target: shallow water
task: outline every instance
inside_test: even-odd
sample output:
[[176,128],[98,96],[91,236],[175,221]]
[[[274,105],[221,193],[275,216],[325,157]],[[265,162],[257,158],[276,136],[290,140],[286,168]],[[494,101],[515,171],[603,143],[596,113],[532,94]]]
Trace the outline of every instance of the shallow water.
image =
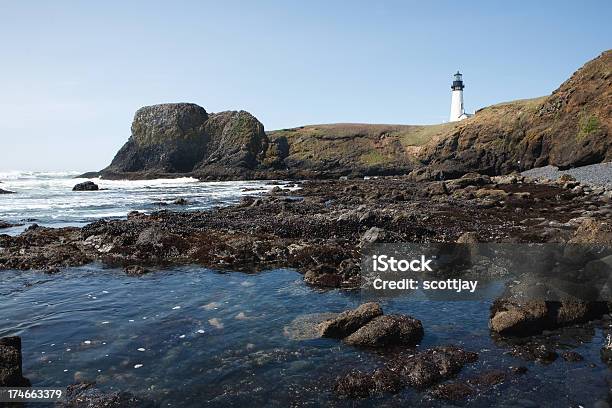
[[[0,188],[14,192],[17,194],[0,194],[0,220],[24,224],[24,226],[0,230],[6,234],[17,234],[34,222],[40,225],[55,227],[70,226],[80,226],[101,218],[110,219],[124,217],[132,210],[148,212],[164,209],[173,210],[202,210],[237,203],[243,195],[253,195],[265,192],[274,187],[274,182],[250,181],[204,182],[191,178],[128,181],[124,180],[109,180],[91,179],[103,190],[87,192],[72,192],[72,186],[89,179],[74,178],[78,173],[73,172],[51,173],[29,172],[0,172]],[[172,202],[180,197],[187,200],[187,205],[177,205]]]
[[[221,273],[194,266],[158,271],[143,277],[128,277],[122,271],[89,265],[50,276],[35,272],[0,271],[0,336],[19,335],[23,338],[24,371],[35,386],[65,386],[79,379],[94,380],[105,390],[125,390],[150,397],[163,406],[199,407],[204,406],[395,406],[400,405],[445,406],[443,402],[432,399],[427,393],[408,389],[396,395],[386,395],[356,402],[339,399],[330,392],[334,378],[353,368],[369,369],[382,365],[383,357],[373,352],[353,348],[331,339],[296,340],[291,331],[293,320],[312,313],[337,312],[360,304],[359,292],[321,291],[305,285],[300,275],[292,270],[276,270],[255,274]],[[385,313],[408,313],[422,320],[426,334],[420,348],[452,343],[480,352],[480,361],[462,371],[459,378],[467,377],[484,369],[526,365],[529,372],[461,405],[476,406],[589,406],[606,398],[608,370],[598,357],[603,338],[601,329],[595,329],[580,343],[572,339],[566,344],[586,357],[584,362],[572,363],[560,359],[547,366],[526,362],[508,355],[507,349],[491,340],[487,326],[489,301],[438,301],[397,298],[382,302]]]

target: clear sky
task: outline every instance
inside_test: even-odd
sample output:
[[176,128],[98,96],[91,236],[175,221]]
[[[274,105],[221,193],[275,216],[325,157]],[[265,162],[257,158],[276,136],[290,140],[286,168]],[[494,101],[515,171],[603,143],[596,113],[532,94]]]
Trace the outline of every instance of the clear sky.
[[250,110],[269,130],[316,123],[350,122],[427,124],[443,122],[448,116],[452,75],[458,68],[464,73],[466,109],[470,112],[493,103],[548,94],[583,64],[612,46],[612,1],[348,1],[98,1],[0,1],[0,170],[96,170],[105,167],[129,136],[133,114],[140,106],[168,102],[195,102],[211,112],[233,109]]

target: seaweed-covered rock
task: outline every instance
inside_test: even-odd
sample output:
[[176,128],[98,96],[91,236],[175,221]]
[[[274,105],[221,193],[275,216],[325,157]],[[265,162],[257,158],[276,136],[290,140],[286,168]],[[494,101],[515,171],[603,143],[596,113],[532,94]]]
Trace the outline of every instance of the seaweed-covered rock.
[[[478,358],[478,353],[469,352],[455,346],[442,346],[429,349],[423,352],[415,354],[399,354],[384,367],[369,373],[358,371],[352,371],[343,376],[337,378],[334,387],[335,392],[340,395],[352,398],[366,397],[376,393],[387,392],[397,392],[406,386],[422,389],[428,388],[455,375],[467,364],[475,362]],[[446,392],[440,391],[442,396]],[[447,393],[450,395],[450,388]]]

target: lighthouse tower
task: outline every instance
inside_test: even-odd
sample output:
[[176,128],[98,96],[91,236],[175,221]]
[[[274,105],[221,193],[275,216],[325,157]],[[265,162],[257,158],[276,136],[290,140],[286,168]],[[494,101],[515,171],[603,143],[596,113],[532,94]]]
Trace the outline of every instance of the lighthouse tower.
[[463,93],[464,85],[462,79],[462,74],[458,71],[454,76],[454,80],[451,87],[452,91],[451,108],[450,113],[450,117],[449,121],[452,122],[459,121],[468,117],[465,113],[464,108],[463,97]]

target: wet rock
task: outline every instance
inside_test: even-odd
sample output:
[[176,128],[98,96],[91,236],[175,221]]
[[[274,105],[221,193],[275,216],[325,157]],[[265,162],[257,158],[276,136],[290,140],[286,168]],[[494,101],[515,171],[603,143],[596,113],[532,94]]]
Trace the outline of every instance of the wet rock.
[[148,271],[147,269],[140,265],[129,265],[124,268],[124,269],[126,273],[127,274],[131,276],[140,276],[145,274],[149,272]]
[[184,198],[178,198],[173,201],[173,204],[178,205],[188,205],[189,203],[190,202],[186,199]]
[[14,224],[0,220],[0,229],[3,229],[13,227],[18,225]]
[[56,404],[57,407],[70,408],[95,408],[99,407],[110,408],[153,408],[158,405],[151,401],[126,392],[118,392],[106,393],[101,391],[96,388],[96,384],[91,382],[84,382],[71,385],[67,387],[66,396],[66,401]]
[[395,372],[409,385],[418,389],[422,389],[449,378],[458,373],[466,364],[475,362],[478,358],[478,354],[473,352],[469,352],[455,346],[439,346],[411,356],[399,356],[388,364],[388,368]]
[[477,233],[473,232],[465,232],[457,239],[456,243],[461,244],[476,244],[480,242]]
[[91,181],[87,181],[82,183],[77,184],[73,187],[72,191],[95,191],[99,190],[99,186],[93,182]]
[[520,375],[524,374],[528,372],[528,368],[524,366],[512,366],[511,365],[510,370],[513,374]]
[[30,381],[23,377],[22,364],[22,360],[21,337],[5,337],[0,339],[0,387],[30,387]]
[[409,316],[401,315],[383,315],[373,319],[343,340],[347,343],[354,346],[371,347],[378,347],[394,345],[414,346],[423,338],[423,326],[419,320]]
[[14,194],[14,192],[6,190],[0,188],[0,194]]
[[566,361],[571,362],[579,362],[584,360],[583,356],[577,352],[573,351],[566,351],[561,354],[562,358]]
[[511,349],[510,354],[516,357],[529,361],[535,361],[544,364],[550,364],[558,358],[558,355],[551,345],[534,340],[525,344],[517,345]]
[[492,310],[489,325],[492,330],[498,333],[506,335],[526,335],[538,332],[544,329],[543,322],[547,320],[548,314],[548,309],[545,302],[535,300],[522,303],[515,303],[510,300],[501,299],[503,300],[496,300],[492,306]]
[[491,370],[480,374],[468,380],[469,383],[479,387],[489,387],[500,384],[506,381],[508,377],[508,373],[504,371],[498,370]]
[[433,389],[432,394],[435,398],[451,401],[457,401],[464,400],[475,394],[475,392],[470,386],[465,383],[461,382],[453,382],[439,385]]
[[319,325],[319,331],[323,337],[340,338],[344,338],[351,334],[374,318],[382,315],[383,313],[381,306],[377,303],[371,302],[360,305],[358,308],[340,313],[337,317],[324,322]]
[[322,272],[318,269],[313,269],[306,272],[304,276],[304,281],[309,284],[314,286],[326,288],[333,288],[341,286],[342,280],[342,276],[336,273]]
[[540,333],[544,330],[551,329],[588,321],[598,318],[608,312],[608,304],[604,302],[558,301],[528,300],[520,300],[510,297],[495,300],[491,308],[491,314],[489,325],[492,331],[504,335],[525,336]]
[[337,378],[334,386],[334,390],[338,395],[353,398],[364,398],[375,392],[376,388],[376,384],[371,374],[370,374],[355,370],[341,377]]

